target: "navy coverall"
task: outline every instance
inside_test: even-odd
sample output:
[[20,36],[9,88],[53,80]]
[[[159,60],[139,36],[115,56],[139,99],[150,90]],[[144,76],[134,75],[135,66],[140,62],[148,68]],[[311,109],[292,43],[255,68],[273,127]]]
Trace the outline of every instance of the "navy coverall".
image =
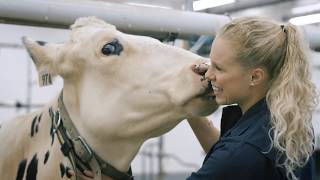
[[[242,115],[240,107],[235,105],[224,107],[221,120],[221,134],[220,138],[216,144],[212,146],[206,156],[202,166],[197,172],[192,173],[188,180],[286,180],[286,173],[284,169],[275,165],[277,152],[275,148],[271,148],[271,142],[269,137],[270,123],[270,112],[266,103],[265,98],[263,98]],[[312,157],[304,168],[296,171],[295,174],[302,180],[315,180],[315,172],[314,161]]]

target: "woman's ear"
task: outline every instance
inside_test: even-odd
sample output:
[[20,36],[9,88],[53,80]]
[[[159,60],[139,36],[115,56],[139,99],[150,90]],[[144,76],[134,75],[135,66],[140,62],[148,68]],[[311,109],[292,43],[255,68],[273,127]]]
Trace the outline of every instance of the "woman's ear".
[[250,86],[253,86],[258,85],[264,82],[266,77],[266,73],[264,69],[260,68],[254,68],[251,72],[251,79]]

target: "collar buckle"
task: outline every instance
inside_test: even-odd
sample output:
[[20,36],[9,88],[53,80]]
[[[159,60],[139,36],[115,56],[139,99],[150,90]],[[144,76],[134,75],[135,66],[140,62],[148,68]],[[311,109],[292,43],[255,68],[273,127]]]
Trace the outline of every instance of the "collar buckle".
[[77,155],[80,157],[83,162],[87,163],[91,162],[90,161],[93,157],[93,153],[90,147],[89,146],[85,141],[83,137],[79,136],[77,138],[73,139],[74,146],[75,150],[76,153],[77,151]]
[[59,109],[55,112],[53,112],[53,133],[56,133],[58,129],[61,124],[62,121]]

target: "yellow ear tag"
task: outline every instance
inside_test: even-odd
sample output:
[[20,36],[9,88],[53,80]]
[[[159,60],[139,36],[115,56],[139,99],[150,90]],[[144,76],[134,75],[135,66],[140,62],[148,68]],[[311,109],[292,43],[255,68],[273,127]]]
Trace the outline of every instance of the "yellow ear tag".
[[38,81],[39,79],[39,85],[40,87],[52,85],[52,77],[51,73],[50,73],[47,71],[41,71],[39,74]]

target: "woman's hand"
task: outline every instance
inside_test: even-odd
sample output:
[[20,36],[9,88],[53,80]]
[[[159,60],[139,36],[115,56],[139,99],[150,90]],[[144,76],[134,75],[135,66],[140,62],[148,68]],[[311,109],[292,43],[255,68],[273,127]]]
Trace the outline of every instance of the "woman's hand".
[[202,64],[199,64],[192,66],[192,70],[196,73],[202,76],[204,76],[207,71],[209,67],[209,64],[205,63],[200,63]]
[[[86,170],[85,169],[84,174],[77,174],[77,178],[80,180],[93,180],[94,176],[93,172],[91,171]],[[102,174],[102,180],[113,180],[112,178]],[[72,170],[68,170],[68,173],[72,176],[70,177],[75,177],[76,175],[74,171]]]
[[[90,171],[85,170],[84,173],[84,175],[80,174],[77,174],[77,178],[80,180],[92,180],[94,177],[93,173]],[[71,169],[69,169],[68,172],[69,175],[71,175],[71,177],[75,177],[76,176],[75,172]]]

